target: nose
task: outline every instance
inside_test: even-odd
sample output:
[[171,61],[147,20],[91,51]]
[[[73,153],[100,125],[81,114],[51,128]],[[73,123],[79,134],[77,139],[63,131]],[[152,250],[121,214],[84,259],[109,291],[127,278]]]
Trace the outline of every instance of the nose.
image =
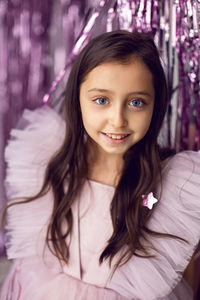
[[125,109],[122,105],[116,105],[112,107],[110,114],[110,123],[113,127],[114,128],[121,128],[127,126],[127,120],[126,116]]

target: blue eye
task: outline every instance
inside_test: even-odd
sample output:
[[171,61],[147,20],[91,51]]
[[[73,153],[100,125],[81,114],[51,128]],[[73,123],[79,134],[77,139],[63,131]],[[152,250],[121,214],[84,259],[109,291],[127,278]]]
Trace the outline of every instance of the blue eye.
[[131,106],[137,107],[141,107],[145,104],[143,100],[139,99],[135,99],[137,100],[132,100],[130,103]]
[[98,98],[94,100],[97,104],[102,105],[108,104],[108,100],[105,98],[102,97]]

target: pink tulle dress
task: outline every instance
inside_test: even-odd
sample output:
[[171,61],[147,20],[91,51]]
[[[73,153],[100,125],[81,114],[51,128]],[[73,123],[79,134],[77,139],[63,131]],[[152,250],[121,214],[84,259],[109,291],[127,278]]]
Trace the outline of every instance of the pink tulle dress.
[[[163,164],[162,172],[163,176],[162,189],[159,184],[156,193],[157,198],[161,195],[160,199],[155,208],[148,227],[156,231],[174,234],[185,238],[189,243],[184,243],[176,239],[151,237],[151,242],[157,250],[157,257],[145,259],[133,256],[126,264],[120,267],[112,275],[113,267],[117,259],[117,256],[110,267],[106,260],[100,266],[98,262],[100,255],[112,233],[112,224],[109,210],[110,204],[114,191],[113,187],[93,181],[86,182],[81,194],[74,203],[72,209],[74,221],[73,232],[70,247],[70,260],[68,265],[60,265],[57,259],[45,245],[46,232],[53,205],[53,198],[51,190],[44,196],[30,203],[11,206],[8,211],[6,226],[6,241],[7,255],[13,262],[11,269],[1,288],[0,300],[134,300],[153,300],[157,299],[174,300],[192,300],[192,290],[182,278],[183,272],[191,258],[200,238],[200,152],[185,151],[176,155]],[[43,182],[45,167],[49,159],[62,143],[65,133],[65,124],[61,117],[47,105],[33,111],[25,110],[18,128],[11,131],[11,137],[6,148],[5,154],[7,165],[6,188],[8,199],[18,197],[20,198],[11,201],[18,201],[21,197],[34,195],[39,189]]]

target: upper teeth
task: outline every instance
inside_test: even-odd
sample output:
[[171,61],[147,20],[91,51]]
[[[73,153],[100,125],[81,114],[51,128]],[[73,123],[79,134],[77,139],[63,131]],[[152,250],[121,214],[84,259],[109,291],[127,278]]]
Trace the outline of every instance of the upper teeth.
[[114,139],[121,139],[127,136],[127,134],[123,135],[116,135],[108,133],[106,133],[106,135]]

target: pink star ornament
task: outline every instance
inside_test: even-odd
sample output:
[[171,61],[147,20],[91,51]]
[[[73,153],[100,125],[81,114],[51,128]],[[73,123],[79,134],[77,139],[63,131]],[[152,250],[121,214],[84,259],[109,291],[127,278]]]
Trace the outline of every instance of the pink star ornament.
[[143,201],[143,206],[145,206],[149,208],[150,209],[152,209],[153,205],[157,202],[159,201],[154,197],[152,192],[151,192],[146,196],[147,195],[142,195]]

